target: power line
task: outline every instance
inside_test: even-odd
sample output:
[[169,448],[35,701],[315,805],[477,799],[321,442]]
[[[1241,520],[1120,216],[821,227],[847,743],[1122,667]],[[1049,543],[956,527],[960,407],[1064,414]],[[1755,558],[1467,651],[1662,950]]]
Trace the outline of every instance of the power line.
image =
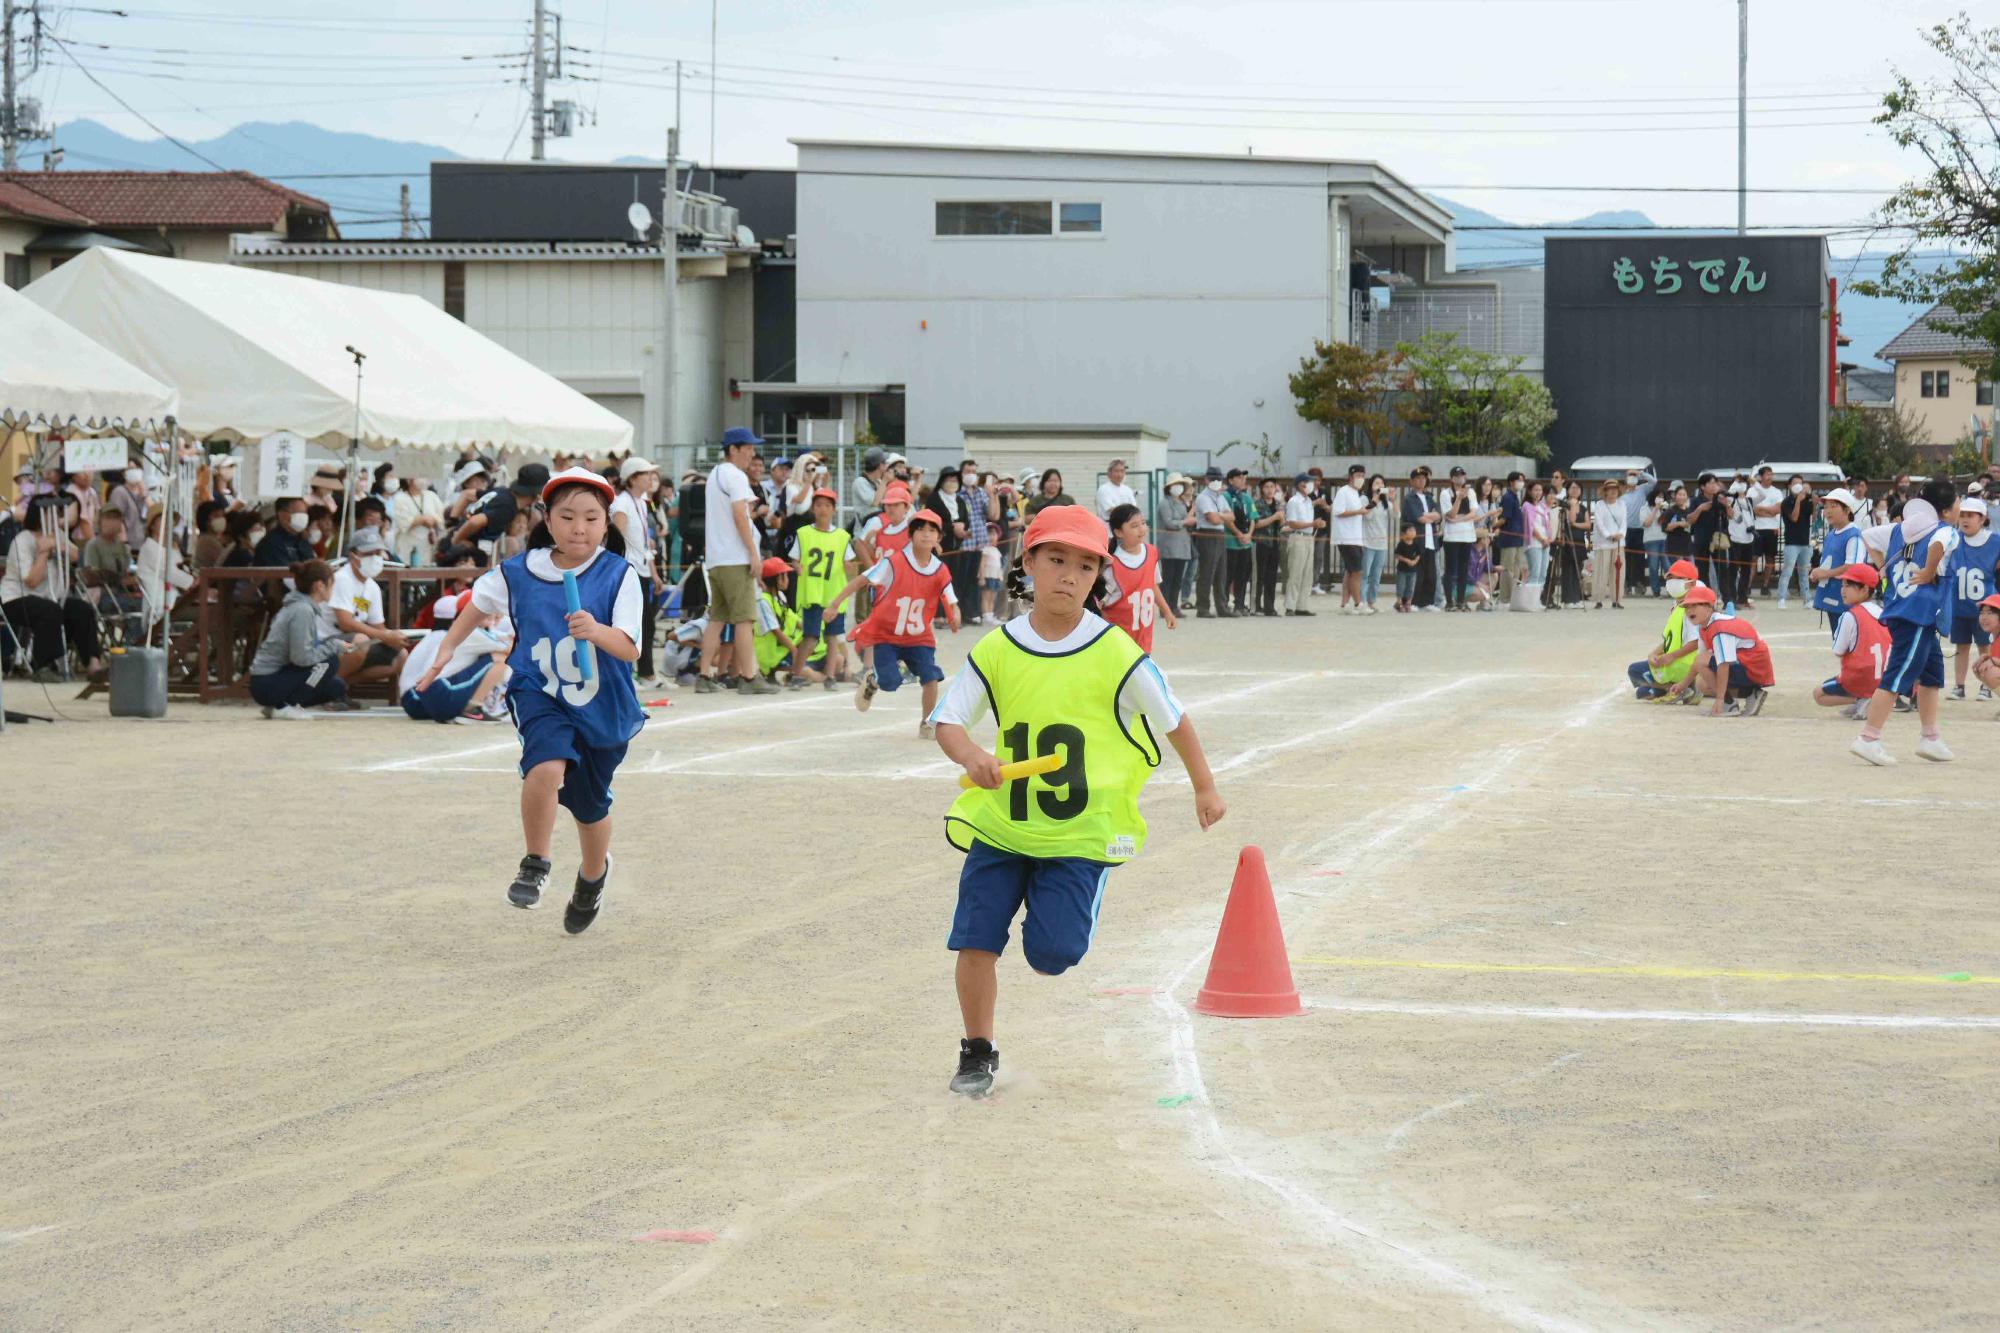
[[229,170],[166,131],[127,102],[78,60],[67,44],[51,30],[45,29],[45,34],[87,79],[161,137],[219,171]]

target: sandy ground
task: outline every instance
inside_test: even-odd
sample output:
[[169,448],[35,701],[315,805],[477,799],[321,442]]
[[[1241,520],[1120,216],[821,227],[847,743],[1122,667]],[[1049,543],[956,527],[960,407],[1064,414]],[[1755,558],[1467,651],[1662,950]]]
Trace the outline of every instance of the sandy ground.
[[[1832,665],[1810,616],[1762,610],[1784,689],[1761,720],[1716,721],[1632,703],[1618,687],[1664,613],[1645,601],[1621,613],[1187,623],[1157,653],[1203,732],[1232,813],[1204,837],[1173,758],[1148,790],[1153,845],[1112,880],[1095,951],[1057,981],[1002,963],[1001,1092],[983,1105],[948,1096],[957,1032],[945,938],[958,860],[939,836],[952,767],[917,739],[910,693],[858,716],[843,695],[744,700],[673,693],[618,778],[617,877],[599,926],[570,940],[556,910],[513,911],[502,896],[518,851],[511,735],[365,715],[278,725],[242,709],[177,707],[165,722],[92,721],[8,732],[0,756],[16,787],[0,818],[0,1326],[10,1329],[1601,1328],[1963,1328],[2000,1326],[2000,1144],[1995,1111],[2000,914],[1986,869],[2000,767],[2000,705],[1947,705],[1955,765],[1919,764],[1909,718],[1892,726],[1900,767],[1873,771],[1843,752],[1852,727],[1817,713],[1806,692]],[[1238,849],[1267,850],[1307,1015],[1252,1023],[1190,1015]],[[654,1230],[714,1233],[712,1244],[635,1239]],[[558,830],[559,883],[576,864],[567,828]]]

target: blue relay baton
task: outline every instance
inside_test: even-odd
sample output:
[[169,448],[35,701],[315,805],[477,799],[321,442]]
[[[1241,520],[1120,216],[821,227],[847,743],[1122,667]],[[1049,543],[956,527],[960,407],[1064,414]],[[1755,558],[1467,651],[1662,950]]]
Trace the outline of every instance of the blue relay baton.
[[[562,574],[568,613],[573,615],[581,610],[579,591],[574,571],[563,569]],[[585,641],[579,645],[576,655],[582,680],[587,682],[594,678],[594,646]]]

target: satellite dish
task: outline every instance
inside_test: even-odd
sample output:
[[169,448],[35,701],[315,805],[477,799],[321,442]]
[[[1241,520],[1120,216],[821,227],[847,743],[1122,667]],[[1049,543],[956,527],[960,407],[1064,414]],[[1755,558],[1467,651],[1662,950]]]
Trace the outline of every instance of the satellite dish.
[[627,213],[628,222],[639,239],[645,238],[652,224],[652,214],[645,204],[635,201],[629,207]]

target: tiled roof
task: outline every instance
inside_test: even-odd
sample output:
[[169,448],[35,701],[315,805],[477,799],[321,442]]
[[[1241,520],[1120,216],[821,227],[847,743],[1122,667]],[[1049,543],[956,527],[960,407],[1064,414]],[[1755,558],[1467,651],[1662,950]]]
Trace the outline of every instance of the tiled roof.
[[1889,361],[1908,358],[1958,356],[1989,349],[1981,341],[1934,326],[1931,321],[1941,313],[1949,314],[1944,305],[1940,304],[1933,307],[1894,338],[1877,353],[1878,359]]
[[271,229],[280,227],[289,208],[328,214],[327,203],[246,172],[65,171],[0,174],[0,209],[46,221],[103,227],[149,227]]
[[1885,404],[1892,402],[1894,395],[1894,372],[1857,368],[1847,371],[1847,398],[1850,405]]
[[11,179],[0,175],[0,214],[10,214],[36,221],[67,225],[86,226],[90,224],[90,219],[72,209],[14,183]]

